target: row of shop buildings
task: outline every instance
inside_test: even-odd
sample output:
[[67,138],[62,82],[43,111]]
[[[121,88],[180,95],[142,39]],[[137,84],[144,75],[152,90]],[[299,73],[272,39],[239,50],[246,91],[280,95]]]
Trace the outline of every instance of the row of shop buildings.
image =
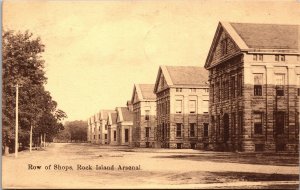
[[88,141],[94,143],[116,145],[127,145],[135,147],[180,148],[194,148],[211,150],[234,151],[245,151],[249,152],[260,151],[298,151],[299,137],[300,78],[300,29],[299,25],[253,24],[220,22],[218,26],[206,60],[204,68],[191,66],[160,66],[157,74],[157,78],[154,84],[134,84],[132,96],[126,107],[118,107],[112,110],[103,110],[88,119]]

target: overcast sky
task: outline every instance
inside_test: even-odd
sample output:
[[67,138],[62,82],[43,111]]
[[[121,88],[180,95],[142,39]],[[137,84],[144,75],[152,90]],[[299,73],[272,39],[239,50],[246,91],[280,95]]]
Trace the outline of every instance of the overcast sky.
[[213,1],[209,0],[171,1],[146,0],[140,1],[61,1],[4,1],[3,8],[3,28],[22,31],[29,30],[41,38],[46,47],[43,56],[46,62],[46,73],[48,80],[46,87],[51,93],[53,99],[58,102],[58,107],[66,112],[69,120],[85,120],[101,109],[114,109],[118,106],[125,106],[127,100],[131,99],[134,83],[155,83],[157,73],[159,65],[184,65],[203,66],[219,21],[261,23],[300,24],[300,4],[296,0],[286,1],[228,1],[222,0]]

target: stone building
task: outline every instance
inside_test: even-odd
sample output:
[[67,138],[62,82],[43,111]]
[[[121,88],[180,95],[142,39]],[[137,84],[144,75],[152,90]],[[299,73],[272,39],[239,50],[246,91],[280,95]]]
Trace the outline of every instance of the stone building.
[[189,66],[160,66],[154,88],[154,93],[156,94],[157,124],[157,146],[164,148],[202,148],[208,144],[208,125],[209,121],[208,114],[209,89],[208,84],[208,73],[204,68]]
[[154,84],[135,84],[134,87],[131,101],[133,106],[133,143],[135,147],[155,147],[156,137],[156,96],[153,92]]
[[106,125],[107,123],[108,113],[112,112],[116,112],[113,110],[100,110],[99,114],[98,112],[97,123],[98,123],[97,126],[98,135],[97,133],[98,138],[97,141],[99,144],[108,144],[108,130]]
[[300,73],[299,50],[300,35],[299,26],[295,25],[259,24],[231,23],[221,22],[218,26],[204,67],[209,70],[210,92],[210,105],[209,103],[210,126],[209,130],[211,147],[216,150],[234,150],[251,152],[256,151],[298,151],[299,135],[299,99]]
[[91,143],[96,143],[97,140],[95,139],[97,138],[96,133],[97,133],[96,126],[96,122],[95,115],[92,116],[88,119],[89,123],[88,121],[89,131],[89,135],[90,133],[89,138],[89,139]]
[[108,144],[111,145],[118,145],[117,136],[117,112],[115,111],[110,111],[112,112],[108,112],[107,117],[108,115],[107,120],[106,126],[108,133]]
[[133,112],[129,110],[129,107],[118,107],[116,108],[117,114],[117,139],[118,145],[127,145],[131,146],[133,145],[132,140],[132,136],[133,118]]

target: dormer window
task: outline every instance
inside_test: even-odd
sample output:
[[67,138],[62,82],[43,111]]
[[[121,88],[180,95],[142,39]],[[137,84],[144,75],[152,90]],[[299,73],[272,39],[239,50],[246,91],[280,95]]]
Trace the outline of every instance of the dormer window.
[[227,50],[228,50],[227,47],[228,43],[227,45],[227,38],[226,38],[222,40],[221,43],[222,55],[226,55],[228,53]]

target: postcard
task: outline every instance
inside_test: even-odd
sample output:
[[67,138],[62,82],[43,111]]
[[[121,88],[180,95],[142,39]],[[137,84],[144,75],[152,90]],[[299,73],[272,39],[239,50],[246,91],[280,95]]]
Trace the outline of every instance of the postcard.
[[164,1],[148,0],[47,0],[43,1],[27,0],[22,1],[4,0],[2,6],[2,189],[9,189],[214,189],[299,189],[300,41],[300,2],[295,0],[284,1],[212,0],[168,0]]

